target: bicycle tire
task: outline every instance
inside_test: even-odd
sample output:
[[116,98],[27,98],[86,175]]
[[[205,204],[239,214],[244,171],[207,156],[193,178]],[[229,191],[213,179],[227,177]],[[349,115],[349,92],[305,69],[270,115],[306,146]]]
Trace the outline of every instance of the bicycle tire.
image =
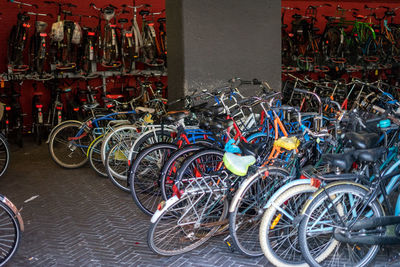
[[164,164],[161,170],[160,179],[161,190],[163,199],[166,200],[172,197],[172,187],[174,183],[177,170],[178,170],[183,162],[187,157],[192,155],[198,151],[205,148],[205,146],[197,145],[189,145],[176,150]]
[[91,144],[88,149],[87,155],[89,160],[90,165],[95,172],[100,176],[106,178],[107,178],[107,174],[106,169],[101,159],[101,147],[103,140],[104,136],[102,135],[98,137],[91,143]]
[[133,146],[134,141],[139,136],[137,127],[133,125],[121,125],[114,128],[110,128],[108,132],[104,137],[101,148],[101,157],[103,164],[105,164],[106,156],[108,149],[114,146],[116,142],[118,142],[127,138],[131,138],[132,144]]
[[[331,237],[334,232],[330,231],[323,235],[316,232],[309,238],[317,239],[312,244],[307,235],[308,227],[311,218],[316,218],[320,220],[326,217],[326,224],[331,228],[335,228],[335,222],[332,222],[333,218],[338,219],[338,214],[343,221],[346,214],[352,216],[353,212],[346,212],[348,207],[342,203],[348,203],[340,201],[341,204],[331,206],[336,208],[340,214],[328,210],[324,213],[329,217],[323,215],[315,217],[314,213],[329,206],[324,206],[325,199],[330,203],[343,196],[347,193],[354,198],[357,197],[362,200],[369,191],[361,185],[350,182],[337,182],[327,186],[324,191],[323,189],[316,192],[308,204],[303,212],[304,216],[300,223],[298,230],[299,236],[299,242],[302,254],[307,263],[313,266],[325,266],[324,261],[328,260],[327,264],[350,264],[347,266],[365,266],[370,263],[379,251],[379,246],[375,245],[370,246],[358,244],[356,245],[343,244],[348,249],[343,254],[337,255],[340,251],[340,247],[342,243]],[[384,212],[381,205],[375,200],[368,205],[374,216],[378,217],[383,216]],[[343,262],[353,252],[361,253],[366,249],[366,254],[363,258],[357,257],[361,259],[360,262]],[[318,253],[310,248],[316,244],[324,250]],[[334,258],[329,254],[334,253]],[[357,203],[353,198],[352,202]],[[323,225],[320,225],[322,230]],[[325,239],[328,242],[325,244]],[[338,263],[339,259],[342,262]]]
[[[310,194],[315,192],[317,188],[308,184],[304,185],[305,184],[292,187],[288,190],[282,193],[264,213],[261,221],[259,235],[260,244],[263,252],[268,261],[276,266],[289,267],[307,267],[308,265],[302,257],[297,238],[297,224],[293,222],[297,217],[303,204],[308,198]],[[284,251],[286,257],[293,257],[290,259],[284,258],[275,251],[275,247]],[[295,210],[286,211],[289,204],[293,202],[294,200]],[[285,211],[295,218],[293,221],[285,216]],[[270,233],[275,230],[281,226],[281,230],[275,235]],[[296,197],[300,195],[301,197],[301,202]],[[283,236],[282,233],[287,233],[288,237]]]
[[[221,227],[220,223],[225,219],[228,208],[228,202],[225,197],[221,204],[215,201],[222,201],[218,199],[208,203],[207,199],[219,197],[214,194],[197,194],[194,191],[193,194],[187,194],[179,199],[176,197],[170,200],[176,202],[163,209],[158,215],[156,220],[152,219],[147,238],[147,242],[150,249],[157,254],[165,256],[170,256],[179,255],[195,249],[203,244],[212,237],[215,232]],[[203,216],[206,212],[209,216]],[[181,220],[182,226],[179,225]]]
[[0,176],[1,176],[5,173],[8,168],[8,167],[10,160],[10,153],[8,141],[4,135],[0,133]]
[[157,129],[144,132],[137,138],[131,149],[129,153],[129,164],[131,167],[138,153],[145,148],[157,143],[161,142],[165,142],[172,143],[173,139],[172,135],[173,131],[171,128],[166,127],[162,130],[163,129]]
[[[124,67],[125,72],[129,73],[131,72],[133,68],[134,58],[134,52],[132,51],[134,48],[129,46],[129,41],[126,39],[130,37],[123,37],[122,40],[121,50],[123,69]],[[130,41],[133,43],[133,40]]]
[[128,181],[132,198],[141,211],[142,211],[147,215],[152,216],[157,209],[157,206],[162,199],[162,195],[160,185],[160,178],[159,176],[162,166],[172,153],[178,149],[177,145],[169,143],[157,143],[141,151],[138,155],[129,171]]
[[281,187],[286,181],[289,174],[285,169],[277,168],[271,168],[267,170],[268,174],[262,173],[251,176],[242,185],[235,194],[235,195],[230,206],[229,219],[229,229],[232,242],[237,250],[243,254],[250,257],[255,257],[263,255],[258,236],[259,227],[261,222],[262,215],[264,211],[264,207],[269,199],[275,191]]
[[128,182],[128,173],[130,169],[129,167],[128,160],[129,155],[128,154],[129,148],[132,144],[131,140],[127,139],[122,141],[118,143],[108,151],[106,158],[105,165],[106,172],[108,177],[114,185],[125,192],[130,192],[130,188]]
[[[71,169],[80,167],[87,163],[88,159],[86,156],[86,150],[82,147],[77,146],[72,143],[70,144],[68,140],[69,137],[74,137],[78,132],[81,128],[83,124],[78,122],[70,122],[62,125],[55,130],[50,137],[49,146],[49,151],[52,159],[61,167]],[[67,159],[62,159],[62,152],[58,154],[57,148],[57,144],[55,144],[56,138],[60,138],[59,141],[61,143],[65,143],[67,152],[72,152],[67,156],[72,159],[72,155],[77,157],[76,163]],[[78,141],[79,145],[89,145],[93,138],[89,132],[85,131],[87,135]],[[61,136],[61,135],[65,130],[65,137]],[[60,148],[61,152],[63,150]]]
[[216,171],[223,169],[223,159],[224,151],[219,149],[205,149],[199,151],[185,160],[178,171],[176,177],[175,184],[177,188],[182,193],[188,185],[192,186],[193,184],[197,187],[196,183],[202,179],[198,179],[202,177],[214,176]]
[[20,242],[21,236],[21,227],[17,218],[14,213],[7,205],[0,201],[0,221],[2,222],[0,226],[0,230],[2,238],[0,240],[0,249],[3,253],[0,253],[0,266],[2,266],[8,262],[16,252],[18,248]]

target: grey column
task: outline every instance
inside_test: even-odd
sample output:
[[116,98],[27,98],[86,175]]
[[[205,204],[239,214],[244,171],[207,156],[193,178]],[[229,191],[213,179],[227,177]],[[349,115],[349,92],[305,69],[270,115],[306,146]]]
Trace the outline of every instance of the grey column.
[[[238,77],[249,80],[255,78],[268,81],[275,89],[280,90],[281,78],[281,29],[280,25],[281,3],[277,0],[166,0],[168,45],[168,77],[169,99],[172,100],[195,89],[206,89],[210,90],[227,84],[227,80],[233,77]],[[254,95],[254,89],[245,89],[244,95]]]

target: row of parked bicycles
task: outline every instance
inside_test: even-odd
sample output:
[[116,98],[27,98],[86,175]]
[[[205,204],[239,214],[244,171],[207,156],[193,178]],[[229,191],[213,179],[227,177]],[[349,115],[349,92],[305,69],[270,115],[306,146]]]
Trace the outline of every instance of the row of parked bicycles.
[[[85,121],[67,121],[55,127],[49,137],[49,149],[52,159],[63,168],[78,168],[88,162],[99,175],[106,176],[120,189],[130,193],[138,208],[151,217],[147,238],[150,249],[158,254],[166,256],[178,255],[195,249],[215,235],[225,235],[224,241],[228,248],[253,257],[265,255],[272,264],[280,266],[366,266],[373,261],[381,245],[400,243],[399,216],[400,206],[396,192],[399,187],[399,107],[397,90],[381,81],[370,83],[355,79],[351,81],[314,81],[290,75],[282,93],[273,91],[266,82],[257,80],[247,81],[236,78],[230,80],[228,86],[211,92],[207,90],[196,92],[176,101],[184,104],[185,110],[164,112],[156,108],[151,109],[135,105],[128,111],[115,111],[104,115],[93,106],[91,118]],[[245,86],[253,86],[252,97],[244,97],[240,91]]]
[[[396,13],[398,9],[385,6],[372,7],[365,5],[363,9],[346,9],[339,5],[335,8],[328,3],[319,5],[310,5],[302,12],[298,7],[282,7],[282,58],[283,70],[288,72],[300,70],[305,71],[326,72],[344,70],[351,72],[356,72],[365,69],[372,69],[391,68],[388,66],[397,65],[400,60],[400,48],[399,44],[400,34],[400,28],[396,20]],[[329,6],[330,12],[323,14],[317,13],[320,8],[327,10]],[[287,15],[291,15],[292,21],[288,22]],[[316,26],[321,25],[323,20],[324,29]]]
[[[24,223],[20,212],[22,208],[18,209],[15,204],[11,201],[4,195],[0,194],[0,265],[2,266],[8,262],[14,255],[18,249],[22,234],[24,230]],[[8,168],[10,160],[10,150],[8,142],[5,136],[0,133],[0,177],[4,175]],[[33,197],[24,201],[26,203],[36,198],[37,197]],[[0,114],[0,121],[2,118],[3,114]]]
[[[80,71],[85,75],[91,75],[97,71],[97,62],[105,69],[119,70],[123,73],[130,73],[135,69],[138,62],[144,63],[145,67],[164,69],[166,65],[167,43],[164,10],[153,12],[148,4],[135,5],[135,0],[133,5],[123,4],[120,8],[110,4],[104,7],[99,7],[90,2],[90,7],[97,15],[85,15],[76,12],[77,6],[69,3],[54,1],[44,1],[40,7],[49,6],[57,7],[56,16],[56,21],[52,23],[50,35],[47,30],[48,23],[39,19],[44,18],[53,19],[53,14],[39,13],[39,4],[34,4],[13,0],[7,0],[13,4],[17,4],[19,8],[16,25],[12,28],[8,42],[8,64],[9,72],[18,73],[31,72],[38,75],[40,79],[45,79],[50,76],[49,72],[58,71]],[[97,22],[97,27],[83,26],[87,24],[92,25]],[[29,30],[33,24],[34,32],[30,35]],[[31,16],[35,18],[34,22],[31,21]],[[138,16],[142,17],[139,23]]]

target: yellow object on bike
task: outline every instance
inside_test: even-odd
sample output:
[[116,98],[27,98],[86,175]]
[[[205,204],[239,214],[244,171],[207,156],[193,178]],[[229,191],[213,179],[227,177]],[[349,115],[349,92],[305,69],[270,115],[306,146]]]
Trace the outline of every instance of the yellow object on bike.
[[296,148],[300,145],[300,141],[295,137],[282,137],[280,138],[274,142],[274,146],[277,146],[283,148],[287,150],[291,150],[298,149]]

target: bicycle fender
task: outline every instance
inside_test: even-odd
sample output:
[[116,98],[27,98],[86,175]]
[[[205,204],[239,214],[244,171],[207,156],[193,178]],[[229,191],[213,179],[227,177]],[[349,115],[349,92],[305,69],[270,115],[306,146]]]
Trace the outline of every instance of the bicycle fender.
[[243,192],[246,188],[253,180],[259,178],[257,177],[263,173],[263,172],[267,171],[271,168],[275,169],[279,169],[287,173],[287,170],[283,168],[279,167],[274,167],[268,166],[258,170],[256,173],[246,179],[240,186],[238,190],[235,194],[233,198],[229,207],[229,211],[230,213],[234,211],[234,208],[241,199],[240,195],[241,196]]
[[23,232],[24,230],[24,223],[21,215],[19,211],[15,205],[6,197],[2,195],[0,195],[0,200],[6,205],[10,208],[10,209],[15,215],[16,216],[20,226],[21,231]]
[[319,194],[325,190],[329,189],[331,187],[343,184],[349,184],[360,187],[368,191],[370,190],[366,187],[362,185],[352,181],[347,181],[347,180],[345,181],[340,181],[331,183],[324,187],[322,187],[313,194],[306,202],[303,206],[303,207],[300,213],[302,215],[304,215],[310,204]]
[[54,127],[49,134],[46,142],[47,145],[50,141],[50,138],[55,130],[57,129],[61,126],[67,123],[73,122],[82,124],[82,122],[81,121],[73,120],[66,120],[68,121],[64,121]]
[[170,198],[165,202],[165,206],[160,210],[157,209],[153,215],[151,219],[151,223],[155,223],[162,214],[173,205],[178,201],[181,200],[177,197],[179,196],[174,195],[176,196],[174,196]]
[[311,179],[297,179],[299,180],[295,180],[287,184],[282,187],[272,195],[270,199],[268,200],[267,204],[262,208],[267,209],[268,209],[277,198],[284,192],[288,190],[293,187],[300,185],[307,185],[311,184]]

